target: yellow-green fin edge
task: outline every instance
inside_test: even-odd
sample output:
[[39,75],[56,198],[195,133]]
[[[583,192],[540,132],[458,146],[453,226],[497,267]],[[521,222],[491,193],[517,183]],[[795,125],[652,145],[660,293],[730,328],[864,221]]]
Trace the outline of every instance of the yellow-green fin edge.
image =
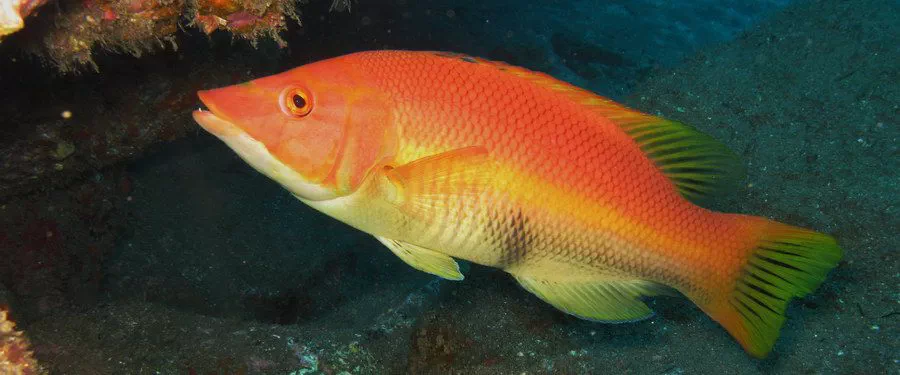
[[556,281],[517,275],[515,276],[521,286],[541,299],[562,311],[582,319],[608,323],[621,323],[639,321],[653,316],[653,312],[640,298],[644,296],[651,296],[666,293],[665,289],[660,285],[642,280],[605,279],[581,281]]

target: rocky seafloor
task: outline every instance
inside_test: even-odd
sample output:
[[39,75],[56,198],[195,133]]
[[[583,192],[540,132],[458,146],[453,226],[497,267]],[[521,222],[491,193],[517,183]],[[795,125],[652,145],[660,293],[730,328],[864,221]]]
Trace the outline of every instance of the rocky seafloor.
[[[179,52],[141,57],[99,56],[100,74],[77,77],[42,76],[40,68],[22,68],[22,61],[2,63],[5,125],[0,223],[0,279],[20,328],[30,337],[36,359],[55,374],[373,374],[377,373],[532,374],[736,374],[753,373],[894,374],[900,371],[900,294],[899,233],[900,171],[900,5],[891,0],[818,1],[792,3],[694,2],[681,7],[636,0],[602,7],[589,1],[541,6],[511,2],[354,4],[353,12],[327,13],[329,2],[308,4],[303,28],[291,27],[284,36],[288,48],[262,44],[258,50],[225,38],[184,35]],[[685,299],[661,297],[650,303],[657,316],[635,324],[607,325],[576,320],[532,297],[503,272],[477,266],[467,268],[465,282],[442,281],[409,268],[374,240],[308,208],[249,167],[213,137],[198,132],[189,115],[196,89],[234,83],[321,58],[371,48],[445,49],[502,59],[546,71],[641,109],[690,123],[724,141],[746,161],[749,176],[744,188],[712,204],[716,209],[760,215],[834,234],[845,250],[845,259],[816,293],[792,304],[781,338],[767,360],[751,359],[719,326]]]

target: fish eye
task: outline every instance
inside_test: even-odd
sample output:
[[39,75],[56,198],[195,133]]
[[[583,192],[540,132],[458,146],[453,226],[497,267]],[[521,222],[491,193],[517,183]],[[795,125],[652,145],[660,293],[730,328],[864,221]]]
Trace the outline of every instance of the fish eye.
[[299,117],[305,116],[311,112],[312,107],[312,103],[307,93],[301,89],[294,89],[287,91],[283,101],[283,108],[287,114]]
[[299,108],[303,108],[307,105],[306,100],[302,95],[298,94],[295,93],[292,98],[295,107]]

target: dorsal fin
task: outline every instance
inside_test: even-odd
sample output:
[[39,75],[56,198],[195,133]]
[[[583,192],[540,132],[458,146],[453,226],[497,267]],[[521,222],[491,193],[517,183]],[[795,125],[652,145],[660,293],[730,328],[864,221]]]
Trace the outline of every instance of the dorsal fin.
[[686,124],[652,116],[648,116],[641,121],[618,123],[638,144],[663,173],[673,182],[684,197],[696,202],[700,202],[711,196],[719,195],[734,188],[744,177],[744,168],[739,158],[722,143]]
[[506,73],[522,78],[566,96],[577,103],[587,107],[616,124],[636,142],[642,150],[675,185],[684,197],[696,202],[729,190],[743,177],[743,166],[738,157],[722,143],[686,124],[642,113],[543,73],[499,62],[456,54],[439,53],[440,56],[460,59],[465,62],[490,65]]

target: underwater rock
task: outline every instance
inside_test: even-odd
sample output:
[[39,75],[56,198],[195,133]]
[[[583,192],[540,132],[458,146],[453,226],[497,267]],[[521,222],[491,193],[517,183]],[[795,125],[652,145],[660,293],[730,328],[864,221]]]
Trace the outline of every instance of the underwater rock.
[[415,290],[408,295],[400,305],[390,309],[380,315],[375,319],[376,323],[369,328],[369,332],[375,334],[389,334],[398,329],[407,328],[412,325],[414,321],[414,317],[419,316],[439,292],[441,287],[441,278],[435,278],[420,289]]
[[574,72],[587,79],[595,79],[609,75],[611,70],[634,66],[635,63],[626,58],[623,53],[604,48],[586,41],[577,36],[565,33],[554,33],[550,39],[554,52],[562,57],[562,62]]
[[24,19],[33,13],[39,7],[45,4],[48,0],[0,0],[0,38],[18,31],[24,27]]
[[198,0],[193,7],[193,19],[192,23],[200,27],[206,34],[210,34],[216,30],[223,29],[231,32],[235,35],[255,43],[259,38],[269,36],[281,46],[286,45],[279,35],[280,32],[286,29],[286,18],[291,18],[300,23],[294,0],[279,0],[272,2],[262,2],[250,0],[239,0],[235,1],[221,0]]
[[0,279],[9,290],[8,299],[0,289],[0,306],[15,297],[15,311],[20,322],[31,322],[67,306],[92,304],[98,296],[103,276],[102,266],[127,221],[130,189],[130,178],[119,171],[109,170],[69,189],[46,193],[40,200],[29,197],[16,197],[0,204],[0,269]]
[[145,52],[170,44],[174,46],[173,34],[177,31],[179,18],[185,6],[185,0],[94,0],[71,4],[60,4],[61,12],[55,15],[53,25],[46,30],[42,30],[42,43],[29,47],[33,53],[45,57],[62,72],[75,72],[86,66],[100,70],[92,58],[96,48],[140,56]]
[[[300,23],[295,0],[258,1],[250,0],[89,0],[81,2],[61,2],[57,4],[57,11],[48,14],[36,28],[28,30],[23,49],[44,59],[63,73],[78,72],[86,68],[99,71],[99,67],[94,60],[95,53],[102,50],[118,53],[126,53],[138,57],[146,53],[169,46],[177,51],[176,34],[187,26],[196,26],[208,34],[220,29],[225,30],[242,39],[248,40],[255,46],[260,39],[270,38],[282,46],[286,45],[278,34],[286,29],[288,17]],[[0,36],[10,33],[21,28],[21,18],[15,9],[18,0],[2,0],[0,4],[5,6],[0,12]],[[21,8],[30,11],[45,0],[37,1],[23,1]]]
[[430,315],[422,319],[412,334],[411,338],[410,349],[407,366],[407,373],[412,374],[437,373],[445,373],[449,372],[460,351],[471,345],[469,340],[460,332],[452,327],[446,319]]
[[15,323],[8,319],[8,311],[6,307],[0,306],[0,368],[3,374],[16,375],[29,375],[44,374],[45,372],[35,359],[31,350],[29,341],[22,332],[15,329]]
[[13,304],[12,300],[14,297],[10,291],[6,287],[3,283],[0,283],[0,306],[5,306],[10,309]]

